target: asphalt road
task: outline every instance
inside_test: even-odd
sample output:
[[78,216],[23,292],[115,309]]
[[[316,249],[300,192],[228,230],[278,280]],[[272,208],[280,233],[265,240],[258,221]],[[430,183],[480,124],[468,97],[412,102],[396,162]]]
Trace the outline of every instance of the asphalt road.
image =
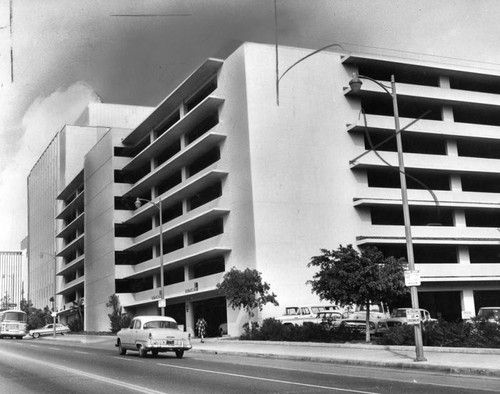
[[21,394],[28,393],[226,393],[431,393],[463,393],[500,392],[500,378],[461,376],[415,371],[402,371],[387,369],[336,365],[330,364],[207,354],[187,351],[183,359],[177,359],[172,352],[155,357],[139,358],[137,352],[129,352],[124,356],[120,356],[115,348],[85,347],[34,339],[16,340],[0,339],[0,392]]

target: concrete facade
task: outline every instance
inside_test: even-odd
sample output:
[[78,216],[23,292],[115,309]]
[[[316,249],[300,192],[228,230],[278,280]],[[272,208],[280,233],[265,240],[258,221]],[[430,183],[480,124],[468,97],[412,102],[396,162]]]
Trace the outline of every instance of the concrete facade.
[[21,251],[0,251],[0,309],[19,309],[21,300],[25,298],[26,292],[25,286],[26,280],[24,269],[26,259],[24,253]]
[[[64,304],[84,296],[86,331],[109,330],[106,302],[111,294],[118,293],[122,307],[132,313],[159,313],[160,284],[159,227],[158,208],[162,205],[166,312],[191,331],[197,318],[203,315],[213,333],[221,323],[228,323],[229,334],[237,335],[246,319],[245,313],[229,309],[215,290],[224,273],[232,268],[256,268],[278,296],[280,307],[265,307],[258,319],[280,315],[285,306],[319,302],[305,282],[314,275],[306,263],[323,248],[334,249],[340,245],[377,246],[387,255],[406,256],[395,148],[390,142],[377,149],[384,162],[373,152],[353,160],[394,131],[391,99],[375,84],[365,81],[360,95],[348,89],[353,71],[387,83],[392,73],[396,76],[402,127],[430,108],[433,112],[404,131],[403,138],[407,173],[427,185],[409,182],[409,197],[417,267],[423,280],[419,292],[422,307],[448,320],[459,319],[464,314],[474,314],[479,306],[500,301],[499,189],[500,157],[500,118],[496,114],[500,101],[500,73],[466,66],[424,63],[416,60],[326,52],[316,54],[291,70],[279,83],[279,106],[276,99],[275,47],[246,43],[224,60],[209,59],[153,110],[141,112],[145,119],[130,129],[116,117],[100,118],[110,129],[88,152],[77,176],[60,189],[58,218],[64,222],[59,233],[62,283],[59,293],[65,297]],[[280,64],[292,64],[311,52],[307,49],[279,48]],[[136,208],[133,203],[136,198],[153,201]],[[69,215],[73,206],[79,206],[77,216]],[[437,203],[426,187],[436,193]]]

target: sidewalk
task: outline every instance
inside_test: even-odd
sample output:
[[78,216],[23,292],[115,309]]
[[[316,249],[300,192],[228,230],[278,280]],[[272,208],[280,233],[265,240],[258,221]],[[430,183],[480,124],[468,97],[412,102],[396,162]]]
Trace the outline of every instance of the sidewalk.
[[[500,377],[500,349],[452,348],[424,347],[424,355],[426,361],[415,362],[415,347],[401,346],[387,346],[364,344],[337,344],[247,341],[228,338],[207,338],[203,344],[195,337],[192,341],[193,347],[188,354],[197,352],[209,354],[246,356],[278,359],[297,360],[342,364],[375,366],[402,369],[416,369],[468,375],[480,375]],[[113,348],[117,338],[113,336],[69,335],[53,337],[43,337],[38,340],[49,340],[91,347],[108,348]]]

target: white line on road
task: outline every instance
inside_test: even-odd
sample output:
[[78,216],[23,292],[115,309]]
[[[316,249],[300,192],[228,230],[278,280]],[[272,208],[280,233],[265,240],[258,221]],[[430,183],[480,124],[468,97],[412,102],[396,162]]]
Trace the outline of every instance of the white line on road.
[[58,369],[62,371],[95,380],[127,389],[136,391],[140,393],[153,394],[167,394],[166,392],[149,389],[145,387],[105,377],[91,373],[83,372],[83,371],[67,367],[58,364],[47,362],[48,361],[34,359],[22,356],[15,353],[6,352],[2,351],[3,354],[7,353],[10,357],[14,358],[18,358],[29,362],[42,364],[46,369],[46,367]]
[[120,357],[115,356],[114,358],[113,356],[113,358],[125,361],[136,362],[141,363],[145,363],[143,362],[145,361],[136,359]]
[[214,374],[241,378],[245,378],[254,380],[258,380],[276,383],[280,383],[299,386],[304,387],[317,388],[326,390],[339,391],[362,394],[379,394],[374,392],[364,391],[334,387],[316,385],[296,382],[265,378],[246,375],[229,373],[225,372],[216,371],[187,367],[183,367],[175,365],[170,364],[156,363],[160,366],[165,366],[170,368],[174,368]]
[[92,353],[81,351],[74,351],[74,353],[82,354],[91,355]]
[[61,349],[60,348],[50,347],[48,348],[50,349],[60,351]]

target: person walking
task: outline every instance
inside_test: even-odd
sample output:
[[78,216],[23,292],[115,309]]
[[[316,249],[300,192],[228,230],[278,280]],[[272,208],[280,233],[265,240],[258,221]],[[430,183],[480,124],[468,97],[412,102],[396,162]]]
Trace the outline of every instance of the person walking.
[[207,323],[206,322],[203,318],[204,317],[200,317],[197,322],[196,324],[196,328],[198,332],[198,335],[201,339],[201,343],[203,343],[206,332]]

